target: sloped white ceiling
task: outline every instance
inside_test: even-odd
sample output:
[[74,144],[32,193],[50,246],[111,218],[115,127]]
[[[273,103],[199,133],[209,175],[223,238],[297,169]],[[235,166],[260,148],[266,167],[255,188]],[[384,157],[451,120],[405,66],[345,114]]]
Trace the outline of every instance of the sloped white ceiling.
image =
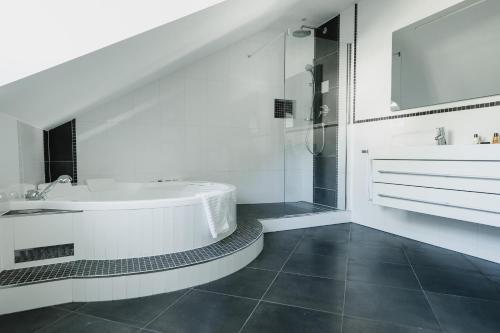
[[[104,100],[118,96],[136,87],[179,68],[271,25],[277,29],[284,29],[292,24],[300,25],[302,17],[308,17],[307,24],[319,24],[334,16],[354,0],[227,0],[218,4],[101,49],[0,87],[0,111],[34,126],[45,129],[50,128],[72,118],[76,114],[94,106]],[[148,7],[149,1],[135,2]],[[88,24],[92,25],[93,17],[89,13]],[[163,1],[170,4],[178,3],[178,1]]]
[[131,0],[49,0],[42,1],[29,0],[4,0],[0,10],[0,38],[2,50],[0,54],[0,86],[17,80],[78,57],[201,10],[224,0],[184,0],[180,1],[150,0],[143,1]]

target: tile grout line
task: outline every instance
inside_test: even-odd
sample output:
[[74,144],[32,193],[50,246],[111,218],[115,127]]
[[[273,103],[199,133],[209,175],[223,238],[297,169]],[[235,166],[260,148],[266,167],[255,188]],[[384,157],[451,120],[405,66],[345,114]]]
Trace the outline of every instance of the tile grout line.
[[482,276],[496,287],[496,288],[500,293],[500,284],[493,280],[486,274],[480,269],[480,267],[471,260],[465,254],[461,253],[461,254],[465,259],[468,262],[478,271],[481,276]]
[[142,330],[146,329],[148,325],[149,325],[152,323],[176,304],[193,290],[194,289],[191,288],[187,289],[185,293],[184,293],[180,296],[174,301],[164,309],[156,316],[154,317],[144,325],[141,327],[139,328]]
[[[263,304],[264,303],[268,303],[280,305],[297,308],[312,311],[320,312],[324,313],[338,315],[340,317],[341,313],[331,311],[316,309],[313,308],[296,305],[262,299]],[[221,292],[208,290],[198,289],[193,289],[196,291],[213,294],[231,297],[248,300],[257,301],[261,301],[258,299],[244,296],[229,294]]]
[[437,330],[428,328],[423,328],[416,326],[412,326],[404,324],[398,323],[398,322],[382,320],[369,318],[352,315],[344,315],[344,317],[361,321],[371,322],[385,324],[389,324],[395,326],[407,328],[412,329],[419,329],[417,330],[425,329],[429,331],[438,333],[439,332],[443,333],[444,332],[440,329]]
[[73,312],[69,311],[58,308],[59,310],[67,312],[67,313],[54,321],[45,326],[42,327],[36,330],[35,329],[35,333],[37,332],[41,332],[46,329],[49,328],[59,322],[70,316],[72,313]]
[[[76,310],[72,310],[59,308],[61,310],[68,312],[68,315],[63,317],[65,318],[69,317],[72,314],[103,320],[107,322],[109,322],[136,329],[141,330],[141,327],[133,324],[118,321],[106,318],[91,314],[77,311]],[[57,322],[59,322],[59,318],[57,321],[36,331],[37,332],[42,332],[53,325]],[[83,308],[83,306],[79,308],[79,309]]]
[[281,266],[279,271],[278,271],[273,279],[262,295],[261,297],[247,318],[238,332],[239,333],[241,333],[255,312],[257,308],[262,302],[264,298],[274,284],[279,275],[283,270],[283,269],[298,247],[303,240],[305,236],[306,235],[302,234],[301,237],[288,256],[284,262]]
[[343,331],[343,328],[345,311],[346,295],[347,291],[347,287],[348,279],[347,281],[348,274],[349,258],[351,239],[351,228],[352,224],[349,224],[348,245],[346,255],[346,267],[344,283],[344,292],[343,297],[342,310],[340,328],[340,333],[344,332]]
[[423,288],[423,287],[417,274],[404,248],[402,248],[403,252],[407,259],[409,263],[411,269],[416,279],[425,298],[438,325],[439,329],[443,332],[445,332],[439,319],[426,292]]
[[[307,277],[318,278],[332,280],[340,282],[341,282],[345,281],[340,279],[324,276],[313,275],[300,273],[287,271],[284,271],[280,273],[298,276]],[[279,272],[277,271],[257,268],[247,267],[248,268],[256,270],[259,270],[271,272]],[[295,254],[299,254],[301,253],[297,253]]]

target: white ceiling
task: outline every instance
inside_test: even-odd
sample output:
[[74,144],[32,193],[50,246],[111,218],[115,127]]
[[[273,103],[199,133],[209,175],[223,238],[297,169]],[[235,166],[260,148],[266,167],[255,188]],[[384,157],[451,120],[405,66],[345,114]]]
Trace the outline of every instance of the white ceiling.
[[0,13],[0,40],[2,44],[2,52],[0,52],[0,86],[17,80],[70,60],[188,15],[223,1],[224,0],[191,0],[175,1],[155,0],[138,1],[134,0],[48,0],[44,1],[24,0],[10,0],[2,2]]
[[[45,70],[0,87],[0,111],[39,128],[49,128],[71,118],[76,114],[94,106],[104,100],[118,96],[160,76],[173,71],[189,63],[264,29],[284,30],[289,27],[295,28],[303,24],[302,19],[307,18],[306,24],[318,25],[335,16],[343,9],[355,1],[353,0],[227,0],[213,6],[87,54],[85,52],[78,57]],[[85,21],[88,26],[97,20],[90,14]],[[93,28],[85,39],[99,35]],[[48,22],[53,18],[47,13],[44,17]],[[108,40],[100,39],[100,43],[110,44]],[[181,0],[195,4],[196,0]],[[26,58],[37,58],[35,53]],[[158,4],[156,0],[147,0],[153,3]],[[150,3],[141,0],[141,5]],[[174,0],[165,1],[171,5]],[[38,28],[29,24],[32,29]],[[21,39],[28,36],[17,36]],[[220,1],[212,0],[212,4]]]

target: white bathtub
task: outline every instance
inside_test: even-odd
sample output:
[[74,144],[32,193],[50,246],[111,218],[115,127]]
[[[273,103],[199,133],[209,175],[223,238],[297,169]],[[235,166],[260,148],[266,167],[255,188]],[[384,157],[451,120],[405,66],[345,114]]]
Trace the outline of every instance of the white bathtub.
[[116,183],[113,189],[93,192],[85,185],[73,186],[59,184],[45,201],[30,201],[18,200],[10,202],[10,209],[46,208],[83,211],[79,213],[16,217],[7,218],[13,222],[14,243],[15,249],[40,247],[57,244],[74,243],[75,255],[70,260],[87,259],[118,259],[142,257],[178,252],[210,245],[230,235],[236,228],[236,202],[231,202],[230,229],[214,239],[209,230],[207,219],[201,200],[196,194],[217,189],[234,193],[231,197],[235,198],[236,187],[227,184],[200,182],[166,182],[162,183]]

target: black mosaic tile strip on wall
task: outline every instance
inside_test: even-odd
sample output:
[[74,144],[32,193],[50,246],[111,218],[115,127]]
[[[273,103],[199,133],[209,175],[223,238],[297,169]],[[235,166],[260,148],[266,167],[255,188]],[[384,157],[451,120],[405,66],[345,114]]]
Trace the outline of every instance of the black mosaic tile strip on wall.
[[146,257],[110,260],[82,260],[18,269],[0,271],[0,288],[14,287],[31,284],[73,278],[94,278],[119,276],[157,272],[204,263],[233,254],[251,245],[262,236],[263,230],[261,223],[255,220],[250,220],[239,224],[234,233],[220,241],[205,247],[181,252]]
[[362,123],[379,121],[395,119],[415,117],[435,114],[442,113],[462,111],[467,110],[480,109],[498,106],[500,106],[500,101],[496,101],[494,102],[484,103],[459,106],[446,108],[436,109],[429,110],[411,113],[403,114],[397,114],[389,116],[373,118],[358,120],[355,121],[356,124]]
[[51,259],[70,256],[74,256],[74,244],[72,243],[70,244],[66,244],[50,246],[34,248],[16,250],[14,251],[15,263],[20,263],[41,260]]
[[44,136],[45,182],[52,182],[62,175],[70,175],[73,179],[72,183],[77,184],[77,172],[76,157],[77,153],[76,146],[76,121],[74,119],[70,121],[54,128],[44,132]]
[[71,138],[72,144],[72,151],[73,171],[73,176],[72,174],[73,183],[76,184],[78,183],[77,168],[77,157],[76,136],[76,120],[74,119],[72,120],[71,121],[71,128],[72,134]]
[[358,33],[358,5],[356,2],[354,9],[354,37],[353,60],[353,91],[352,110],[353,108],[352,115],[353,123],[356,123],[356,99],[357,77],[357,55]]
[[294,101],[292,100],[279,99],[275,99],[274,102],[274,118],[284,118],[293,117]]

